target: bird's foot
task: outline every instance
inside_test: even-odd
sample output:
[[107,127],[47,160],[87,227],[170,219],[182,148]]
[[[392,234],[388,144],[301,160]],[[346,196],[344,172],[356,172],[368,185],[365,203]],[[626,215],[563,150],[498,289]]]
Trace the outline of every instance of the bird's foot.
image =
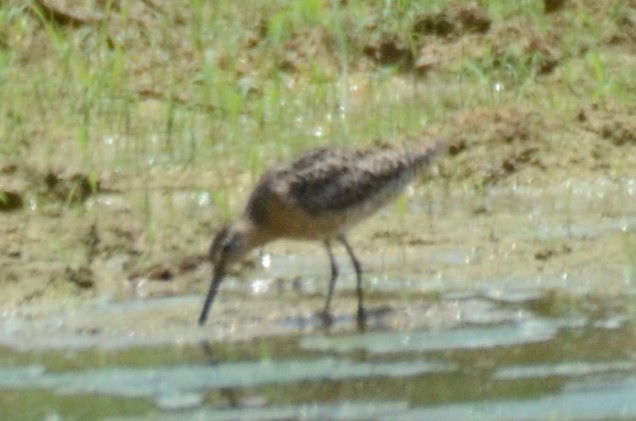
[[334,318],[333,316],[329,310],[325,309],[319,313],[319,316],[322,322],[323,326],[323,328],[327,329],[331,327],[332,326],[334,322]]
[[365,331],[366,327],[366,320],[367,316],[366,312],[364,308],[360,306],[359,308],[358,306],[357,317],[357,326],[359,331],[361,332]]

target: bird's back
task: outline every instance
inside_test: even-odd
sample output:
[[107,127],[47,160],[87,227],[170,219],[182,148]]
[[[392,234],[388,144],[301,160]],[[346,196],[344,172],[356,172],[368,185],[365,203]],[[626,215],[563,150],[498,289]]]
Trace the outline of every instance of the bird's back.
[[369,149],[359,150],[339,148],[323,148],[306,153],[290,163],[273,168],[261,178],[250,198],[246,211],[248,217],[258,223],[265,224],[278,209],[282,212],[282,208],[302,210],[307,216],[307,220],[311,219],[315,222],[330,221],[331,225],[350,225],[372,213],[397,196],[419,171],[424,166],[429,162],[439,148],[438,144],[418,150]]

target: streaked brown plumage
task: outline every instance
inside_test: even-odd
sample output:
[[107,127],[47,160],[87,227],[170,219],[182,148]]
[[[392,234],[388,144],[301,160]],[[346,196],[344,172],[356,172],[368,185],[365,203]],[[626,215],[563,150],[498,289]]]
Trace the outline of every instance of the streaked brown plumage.
[[240,259],[253,249],[280,238],[321,241],[325,245],[331,264],[331,276],[323,313],[328,318],[338,270],[331,248],[332,243],[336,241],[343,244],[353,264],[357,276],[358,322],[363,323],[364,316],[361,266],[346,238],[349,229],[396,197],[413,178],[444,146],[443,141],[417,149],[372,149],[356,150],[332,147],[323,148],[308,152],[289,163],[274,167],[264,174],[254,189],[242,215],[232,224],[224,226],[217,234],[210,248],[210,255],[214,268],[213,279],[199,318],[199,325],[205,324],[209,311],[228,266]]

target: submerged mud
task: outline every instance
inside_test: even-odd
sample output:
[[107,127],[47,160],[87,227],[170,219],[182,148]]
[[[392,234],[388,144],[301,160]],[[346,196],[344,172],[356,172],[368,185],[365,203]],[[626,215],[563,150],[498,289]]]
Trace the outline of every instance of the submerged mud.
[[[406,196],[406,211],[389,207],[354,230],[351,241],[363,264],[370,328],[411,329],[425,327],[452,327],[469,319],[508,320],[513,316],[491,311],[461,297],[522,301],[552,296],[555,302],[582,303],[589,297],[625,298],[624,306],[628,306],[634,280],[633,265],[634,194],[628,182],[622,189],[611,184],[600,183],[535,189],[495,189],[474,194],[427,185],[414,186]],[[120,248],[110,253],[101,250],[89,262],[81,236],[108,226],[120,229],[131,222],[121,217],[110,221],[101,217],[96,225],[82,225],[82,218],[58,215],[53,223],[35,212],[25,229],[32,241],[40,235],[42,243],[55,229],[67,230],[59,254],[68,257],[49,262],[24,261],[6,254],[4,259],[13,259],[4,268],[4,310],[0,331],[0,344],[18,347],[124,347],[133,345],[251,338],[323,329],[319,313],[323,304],[329,272],[327,255],[318,243],[282,242],[272,244],[235,269],[222,286],[207,325],[196,327],[196,319],[211,276],[211,267],[203,255],[166,253],[162,261],[140,271],[129,263],[135,259]],[[353,329],[356,300],[353,271],[343,250],[336,250],[342,274],[335,293],[333,331]],[[14,246],[19,257],[34,252],[31,245]],[[205,250],[206,237],[199,234],[201,250]],[[96,247],[107,249],[100,240]],[[176,244],[187,237],[172,239]]]

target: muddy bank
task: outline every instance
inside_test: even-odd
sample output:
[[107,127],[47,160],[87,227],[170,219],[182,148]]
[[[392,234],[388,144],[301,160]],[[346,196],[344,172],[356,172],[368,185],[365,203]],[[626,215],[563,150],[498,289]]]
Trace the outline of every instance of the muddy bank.
[[[616,302],[624,314],[630,314],[633,276],[633,242],[627,233],[634,228],[633,189],[601,184],[595,186],[588,184],[550,189],[493,190],[479,195],[424,186],[415,187],[407,197],[407,211],[401,214],[391,207],[359,227],[351,238],[364,267],[371,329],[386,327],[404,329],[452,327],[472,318],[492,320],[491,310],[473,306],[472,298],[501,300],[546,300],[557,308],[582,305],[591,298]],[[15,277],[3,283],[4,301],[0,340],[3,344],[23,348],[48,346],[111,347],[165,343],[190,343],[202,340],[235,340],[324,329],[318,312],[322,307],[328,279],[328,260],[319,244],[280,242],[265,248],[266,258],[253,256],[227,279],[206,327],[197,327],[196,321],[212,269],[202,258],[169,254],[150,271],[132,274],[121,254],[105,259],[98,254],[89,264],[81,252],[75,267],[67,260],[7,265],[4,273]],[[344,271],[334,299],[335,331],[355,329],[355,281],[343,250],[336,250]],[[18,277],[22,270],[31,276]],[[77,228],[77,220],[67,222]],[[202,234],[203,250],[207,240]],[[50,280],[41,284],[43,275]]]
[[[265,269],[256,255],[232,272],[205,330],[193,327],[212,270],[204,257],[215,229],[240,210],[256,178],[268,166],[317,145],[336,143],[352,146],[401,145],[432,137],[447,138],[453,145],[400,201],[355,230],[351,240],[365,266],[370,305],[390,315],[377,321],[401,329],[414,323],[434,326],[454,319],[452,292],[529,290],[531,294],[550,291],[566,301],[587,295],[630,296],[635,274],[636,121],[629,96],[634,79],[623,71],[634,67],[634,23],[623,12],[635,9],[631,2],[568,2],[529,14],[515,9],[498,16],[495,10],[452,2],[437,10],[411,10],[386,24],[381,9],[371,6],[364,24],[354,20],[354,10],[344,9],[345,32],[320,20],[334,11],[322,5],[314,22],[302,9],[287,17],[267,8],[247,14],[229,7],[217,15],[172,8],[160,1],[138,5],[124,13],[116,1],[109,10],[75,9],[63,2],[41,1],[25,9],[11,0],[0,7],[16,11],[9,30],[0,34],[0,47],[10,58],[11,100],[2,101],[0,183],[0,290],[2,343],[39,347],[46,332],[55,330],[63,341],[101,344],[135,339],[154,341],[242,338],[317,328],[313,315],[321,308],[328,270],[326,256],[317,244],[279,243],[267,248],[272,264]],[[344,329],[350,327],[353,300],[351,272],[346,272],[333,304]],[[223,44],[204,34],[197,16],[236,26]],[[584,27],[583,17],[604,23],[598,33]],[[58,49],[52,48],[51,32],[58,35]]]

